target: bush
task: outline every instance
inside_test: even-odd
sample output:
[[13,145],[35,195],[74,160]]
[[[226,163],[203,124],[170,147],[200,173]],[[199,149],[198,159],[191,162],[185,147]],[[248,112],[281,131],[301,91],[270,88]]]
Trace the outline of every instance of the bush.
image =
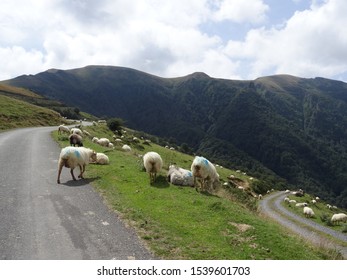
[[124,123],[124,121],[122,119],[118,118],[112,118],[107,120],[107,125],[110,130],[114,132],[117,130],[120,131]]

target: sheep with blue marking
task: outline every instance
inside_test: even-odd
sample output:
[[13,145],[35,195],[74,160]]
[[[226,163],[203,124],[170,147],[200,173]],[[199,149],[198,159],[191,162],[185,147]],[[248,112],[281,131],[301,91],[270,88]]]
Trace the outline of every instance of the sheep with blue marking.
[[57,183],[60,184],[60,177],[63,166],[67,167],[65,168],[70,168],[70,172],[74,181],[76,181],[73,171],[75,167],[79,166],[80,170],[80,174],[78,177],[82,179],[83,179],[83,174],[85,171],[85,167],[92,159],[92,161],[96,161],[96,152],[88,148],[82,147],[66,147],[61,150],[61,152],[59,157],[58,166],[58,174]]
[[[208,160],[204,157],[196,156],[191,166],[191,170],[193,175],[194,181],[194,185],[197,191],[199,189],[203,191],[205,190],[210,191],[213,186],[217,183],[219,183],[219,175],[216,170],[215,166]],[[200,183],[200,187],[198,187],[197,183]]]
[[189,170],[184,169],[174,165],[170,165],[169,168],[169,170],[167,176],[169,182],[174,185],[189,186],[194,186],[194,179],[191,171]]

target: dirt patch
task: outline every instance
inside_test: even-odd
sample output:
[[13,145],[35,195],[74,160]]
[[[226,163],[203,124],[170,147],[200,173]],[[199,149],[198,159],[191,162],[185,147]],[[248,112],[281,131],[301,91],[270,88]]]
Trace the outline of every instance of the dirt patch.
[[239,224],[231,222],[228,224],[232,225],[238,229],[239,231],[244,232],[250,229],[253,229],[254,227],[250,225],[246,224]]

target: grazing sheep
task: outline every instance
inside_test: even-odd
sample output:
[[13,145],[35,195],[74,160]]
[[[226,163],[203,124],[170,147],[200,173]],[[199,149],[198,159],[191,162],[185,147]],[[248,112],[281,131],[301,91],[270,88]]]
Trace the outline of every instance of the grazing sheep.
[[91,134],[86,130],[81,131],[83,132],[83,134],[89,137],[91,137]]
[[284,203],[285,202],[289,203],[290,201],[291,200],[287,197],[285,197],[284,199]]
[[96,152],[88,148],[80,147],[66,147],[61,150],[61,152],[59,157],[58,166],[58,174],[57,183],[60,184],[60,177],[63,165],[64,167],[70,168],[70,172],[72,176],[73,180],[76,180],[75,175],[74,177],[73,169],[78,166],[80,167],[80,173],[79,178],[83,178],[83,174],[85,171],[85,167],[88,163],[89,165],[90,159],[91,159],[95,161],[96,159]]
[[288,190],[285,190],[285,193],[290,193],[290,190],[286,189]]
[[308,204],[304,202],[305,203],[296,203],[296,205],[294,206],[299,207],[306,207]]
[[93,143],[98,143],[96,142],[100,139],[97,137],[93,137],[92,140]]
[[215,183],[219,182],[219,175],[216,170],[215,166],[209,161],[206,158],[202,157],[196,156],[191,166],[191,170],[194,178],[194,185],[197,191],[197,187],[196,180],[200,180],[200,189],[205,190],[207,187],[208,191]]
[[131,147],[127,145],[123,145],[122,148],[122,150],[126,152],[130,152],[131,151]]
[[58,130],[58,134],[60,134],[65,133],[70,134],[70,130],[67,126],[63,125],[59,125]]
[[71,131],[72,134],[77,134],[81,136],[83,136],[83,134],[81,130],[82,129],[76,128],[72,128]]
[[79,147],[83,146],[82,138],[83,137],[77,134],[71,134],[69,137],[69,141],[71,146],[75,146],[77,145]]
[[262,194],[259,194],[258,197],[259,201],[260,200],[263,198]]
[[337,213],[339,214],[334,214],[331,219],[331,222],[335,224],[338,224],[340,222],[347,222],[347,215],[344,213]]
[[95,164],[105,165],[109,164],[109,160],[108,156],[103,153],[96,153],[96,159],[95,161],[91,161],[91,163],[97,163]]
[[289,203],[296,203],[296,200],[289,200]]
[[109,143],[108,146],[109,148],[113,149],[114,148],[114,144],[113,143]]
[[178,167],[174,165],[170,165],[169,170],[167,176],[169,182],[175,185],[190,186],[194,186],[194,181],[192,173],[190,170],[188,170]]
[[314,211],[309,207],[305,206],[303,209],[303,212],[306,217],[309,218],[314,216]]
[[101,146],[108,147],[110,143],[110,140],[106,138],[101,138],[95,142]]
[[332,209],[332,206],[330,204],[326,204],[326,206],[328,209]]
[[318,202],[314,199],[312,200],[311,201],[312,204],[316,204]]
[[163,162],[161,157],[158,153],[154,152],[147,152],[143,157],[143,162],[147,173],[149,173],[150,177],[150,183],[152,184],[156,179],[156,175],[161,169],[163,165]]

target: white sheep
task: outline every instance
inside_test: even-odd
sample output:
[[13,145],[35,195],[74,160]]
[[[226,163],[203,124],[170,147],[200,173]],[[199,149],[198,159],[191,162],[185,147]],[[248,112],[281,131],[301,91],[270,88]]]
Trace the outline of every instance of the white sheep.
[[305,206],[303,209],[303,212],[305,216],[309,218],[314,216],[315,215],[313,210],[309,207]]
[[289,200],[289,203],[296,203],[296,200]]
[[263,198],[262,194],[259,194],[258,197],[259,201],[260,200]]
[[318,202],[314,199],[312,200],[311,201],[312,204],[316,204]]
[[147,173],[149,173],[150,177],[150,183],[152,184],[156,179],[156,175],[161,169],[163,165],[163,162],[161,157],[158,153],[154,152],[147,152],[143,157],[143,162]]
[[344,213],[337,213],[339,214],[334,214],[331,219],[331,222],[335,224],[338,224],[340,222],[346,222],[347,220],[347,215]]
[[100,139],[97,137],[93,137],[92,140],[93,143],[98,143],[96,142]]
[[99,164],[101,165],[105,165],[109,164],[109,159],[107,155],[103,153],[96,153],[96,157],[95,161],[90,161],[93,163]]
[[200,189],[205,190],[207,187],[208,191],[214,184],[219,182],[219,175],[216,170],[215,166],[209,161],[206,158],[202,157],[196,156],[191,166],[191,170],[194,178],[194,185],[197,190],[197,186],[196,181],[200,179]]
[[64,125],[59,125],[58,130],[58,134],[60,134],[65,133],[70,134],[70,130],[69,127],[68,127]]
[[101,146],[108,147],[110,143],[110,140],[107,138],[101,138],[95,142]]
[[287,197],[285,197],[284,200],[284,202],[289,203],[290,201],[291,200]]
[[126,152],[130,152],[131,151],[131,147],[127,145],[123,145],[122,148],[122,150]]
[[61,152],[59,157],[58,166],[58,174],[57,183],[60,184],[60,177],[63,165],[64,167],[70,168],[70,172],[74,181],[76,179],[73,173],[73,169],[78,166],[80,167],[80,173],[79,178],[83,178],[83,174],[85,171],[85,167],[90,161],[90,159],[95,160],[96,160],[96,152],[88,148],[82,147],[66,147],[61,150]]
[[114,148],[114,144],[113,143],[109,143],[108,145],[108,149],[109,148],[113,149]]
[[71,131],[72,134],[77,134],[81,136],[84,136],[82,131],[80,130],[82,129],[76,128],[72,128]]
[[304,202],[305,203],[296,203],[296,205],[294,206],[299,207],[306,207],[308,204]]
[[169,168],[169,170],[167,176],[169,182],[175,185],[190,186],[194,186],[194,181],[192,173],[190,170],[188,170],[178,167],[174,165],[170,165]]

